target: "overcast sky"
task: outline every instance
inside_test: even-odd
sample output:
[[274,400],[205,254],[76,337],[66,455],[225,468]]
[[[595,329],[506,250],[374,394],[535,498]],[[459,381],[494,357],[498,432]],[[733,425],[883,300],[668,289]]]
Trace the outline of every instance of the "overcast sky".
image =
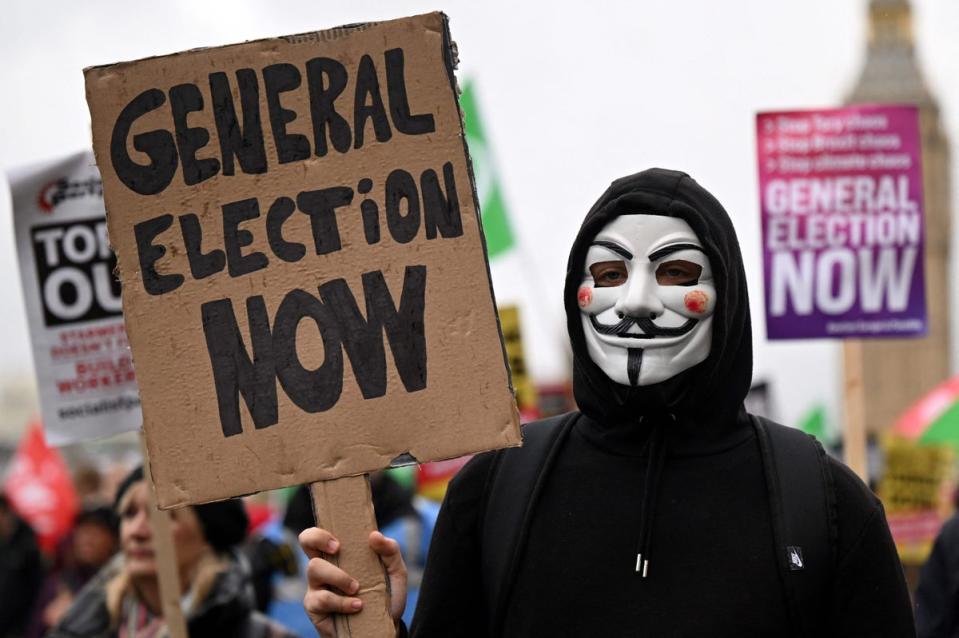
[[[866,0],[724,0],[523,3],[485,1],[413,2],[187,1],[125,2],[8,2],[0,26],[0,74],[1,170],[58,156],[89,147],[89,117],[84,94],[82,67],[251,39],[321,29],[347,23],[386,19],[441,9],[448,14],[461,57],[460,78],[473,78],[501,180],[528,267],[515,273],[516,279],[536,281],[535,312],[524,328],[537,335],[529,347],[530,366],[539,378],[556,378],[563,338],[561,291],[567,250],[584,213],[613,178],[653,166],[683,169],[716,195],[731,213],[740,235],[752,298],[756,377],[772,381],[780,419],[793,423],[815,402],[825,402],[833,418],[839,418],[839,349],[830,342],[767,343],[762,315],[759,215],[753,126],[756,111],[840,105],[857,75],[865,53]],[[952,139],[959,139],[959,4],[953,0],[921,0],[914,3],[918,53]],[[32,366],[12,237],[11,214],[3,182],[0,205],[0,298],[0,373],[30,373]]]

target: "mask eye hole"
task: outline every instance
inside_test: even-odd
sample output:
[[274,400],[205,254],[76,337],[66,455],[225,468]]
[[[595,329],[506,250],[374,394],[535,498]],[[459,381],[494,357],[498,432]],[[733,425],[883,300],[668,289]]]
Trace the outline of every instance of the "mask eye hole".
[[614,287],[622,285],[626,282],[628,275],[625,262],[621,261],[604,261],[590,265],[589,270],[594,282],[595,287]]
[[691,286],[697,284],[702,272],[702,266],[692,262],[684,260],[670,260],[659,265],[656,270],[656,280],[659,285],[668,286]]

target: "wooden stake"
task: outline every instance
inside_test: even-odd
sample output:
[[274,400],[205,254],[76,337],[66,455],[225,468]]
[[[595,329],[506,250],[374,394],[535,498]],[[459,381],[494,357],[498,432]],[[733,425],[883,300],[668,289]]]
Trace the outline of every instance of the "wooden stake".
[[845,463],[868,485],[868,477],[865,411],[865,388],[863,370],[863,345],[861,340],[846,340],[843,346],[844,368],[844,390],[843,448]]
[[395,638],[396,629],[389,610],[390,598],[388,578],[384,567],[378,556],[369,548],[369,534],[377,529],[373,509],[368,475],[311,483],[310,488],[317,526],[330,531],[341,544],[339,553],[325,557],[348,573],[360,583],[358,596],[363,602],[363,610],[356,615],[334,615],[337,638]]
[[180,603],[181,599],[181,589],[169,512],[157,508],[154,486],[145,442],[141,434],[144,459],[144,475],[147,482],[154,554],[157,567],[163,617],[171,638],[188,638],[187,627]]

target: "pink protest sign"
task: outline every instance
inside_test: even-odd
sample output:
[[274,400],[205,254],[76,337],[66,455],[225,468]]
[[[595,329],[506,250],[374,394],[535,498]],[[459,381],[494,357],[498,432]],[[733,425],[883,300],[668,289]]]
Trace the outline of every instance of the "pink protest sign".
[[927,332],[924,286],[924,250],[921,157],[917,107],[905,105],[873,106],[818,110],[761,113],[756,117],[762,220],[767,334],[770,339],[921,336]]

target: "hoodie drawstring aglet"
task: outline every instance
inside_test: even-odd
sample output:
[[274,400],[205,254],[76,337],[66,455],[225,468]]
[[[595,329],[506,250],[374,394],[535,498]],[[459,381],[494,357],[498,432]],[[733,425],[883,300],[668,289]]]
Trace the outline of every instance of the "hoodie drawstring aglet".
[[[647,579],[652,530],[654,525],[655,510],[666,453],[665,430],[665,425],[661,420],[654,424],[650,433],[648,458],[646,471],[646,475],[640,520],[640,535],[638,541],[635,571],[643,579]],[[668,417],[675,423],[675,416],[669,413]]]
[[648,560],[642,560],[642,554],[637,554],[637,558],[636,563],[635,570],[637,573],[641,573],[641,578],[647,578]]

